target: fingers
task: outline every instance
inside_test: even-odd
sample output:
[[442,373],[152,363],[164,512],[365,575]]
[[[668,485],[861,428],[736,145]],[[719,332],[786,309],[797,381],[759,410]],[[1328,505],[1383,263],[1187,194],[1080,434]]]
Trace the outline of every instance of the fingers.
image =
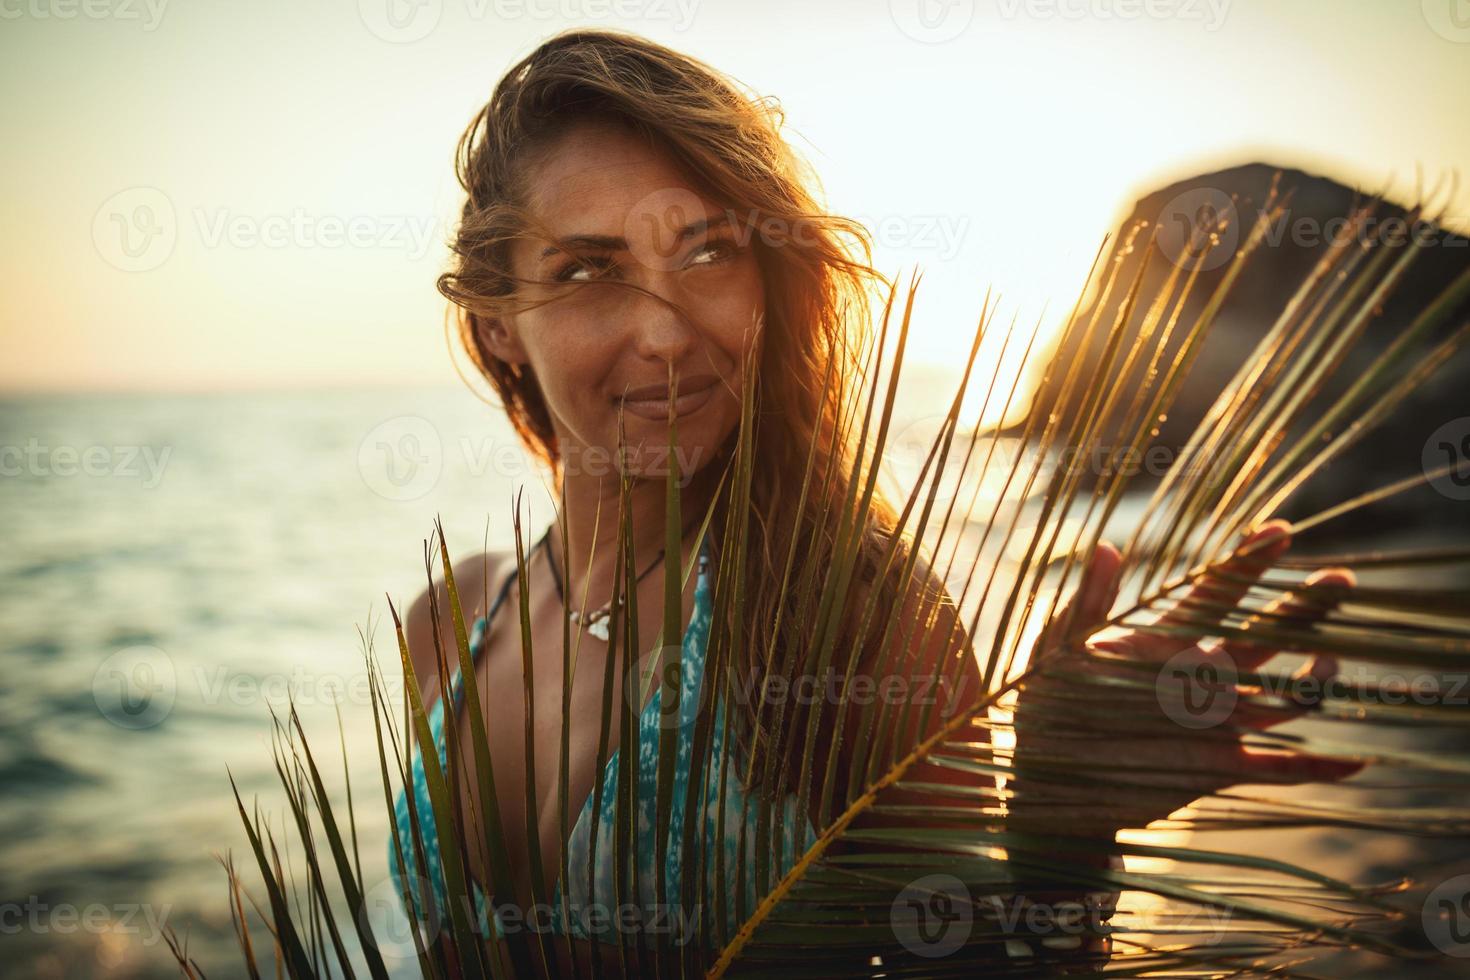
[[1342,781],[1361,771],[1366,764],[1358,760],[1335,758],[1302,753],[1263,753],[1242,747],[1237,757],[1238,766],[1243,777],[1242,782],[1268,783],[1278,785],[1298,785],[1308,783],[1332,783]]
[[1041,631],[1034,647],[1038,656],[1063,645],[1067,636],[1085,636],[1105,619],[1117,595],[1122,562],[1121,554],[1116,547],[1107,542],[1100,542],[1097,547],[1078,587]]
[[[1316,709],[1339,671],[1338,658],[1329,654],[1315,654],[1292,674],[1287,684],[1266,683],[1267,690],[1275,696],[1267,702],[1243,700],[1233,716],[1235,723],[1245,728],[1264,730],[1300,717]],[[1300,628],[1317,622],[1340,603],[1343,591],[1355,583],[1355,576],[1347,569],[1322,569],[1308,578],[1302,589],[1274,600],[1244,625],[1244,630],[1278,627]],[[1256,644],[1237,638],[1220,644],[1215,652],[1237,671],[1254,671],[1279,651],[1278,646]]]
[[1293,675],[1293,690],[1301,692],[1293,696],[1293,701],[1305,710],[1315,709],[1324,698],[1326,689],[1339,672],[1339,664],[1337,658],[1329,654],[1318,654],[1298,669]]
[[[1323,569],[1316,572],[1305,581],[1301,590],[1285,594],[1273,600],[1248,619],[1240,628],[1245,632],[1283,628],[1296,630],[1310,628],[1340,604],[1345,590],[1355,584],[1355,577],[1348,569]],[[1222,643],[1219,649],[1231,657],[1238,668],[1250,670],[1269,660],[1278,649],[1264,643],[1251,643],[1249,639],[1236,637]],[[1324,682],[1335,674],[1336,664],[1333,659],[1330,663],[1331,672],[1320,678],[1308,671],[1308,675]]]
[[1104,541],[1097,546],[1087,573],[1074,596],[1080,596],[1081,600],[1076,617],[1071,625],[1071,631],[1075,633],[1084,629],[1088,630],[1105,621],[1118,592],[1122,561],[1122,556],[1116,547]]
[[1253,582],[1289,548],[1291,525],[1284,520],[1274,519],[1245,537],[1230,559],[1219,565],[1216,574],[1203,575],[1168,613],[1164,614],[1154,626],[1187,627],[1194,636],[1153,635],[1148,638],[1147,648],[1150,653],[1166,656],[1192,646],[1239,604]]
[[1324,698],[1331,681],[1337,676],[1339,669],[1337,658],[1327,654],[1317,654],[1292,674],[1290,684],[1282,693],[1281,703],[1265,704],[1243,702],[1236,714],[1235,721],[1243,727],[1259,730],[1265,730],[1314,711]]

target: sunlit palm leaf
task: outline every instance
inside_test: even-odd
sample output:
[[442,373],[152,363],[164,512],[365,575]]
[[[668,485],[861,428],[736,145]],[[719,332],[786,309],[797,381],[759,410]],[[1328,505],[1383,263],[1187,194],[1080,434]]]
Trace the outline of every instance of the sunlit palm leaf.
[[[1461,596],[1416,590],[1363,590],[1352,602],[1374,616],[1335,614],[1314,628],[1256,611],[1249,621],[1178,615],[1174,596],[1229,556],[1223,545],[1242,529],[1270,516],[1295,486],[1379,418],[1464,340],[1464,328],[1405,366],[1405,354],[1457,309],[1470,289],[1470,272],[1453,282],[1361,379],[1268,469],[1266,461],[1302,408],[1413,257],[1414,247],[1379,245],[1367,269],[1334,304],[1335,279],[1322,286],[1336,254],[1309,281],[1197,433],[1195,443],[1235,431],[1236,453],[1216,462],[1232,480],[1208,479],[1175,469],[1155,495],[1149,511],[1174,511],[1162,541],[1147,539],[1148,519],[1129,541],[1129,571],[1138,576],[1129,606],[1111,622],[1190,636],[1246,637],[1286,650],[1322,650],[1438,670],[1466,665],[1469,613]],[[813,851],[845,836],[908,842],[920,837],[952,860],[935,866],[963,879],[972,899],[1024,892],[1019,876],[994,881],[994,861],[960,862],[962,855],[984,856],[986,845],[1006,847],[1012,875],[1018,865],[1084,886],[1128,888],[1230,913],[1234,927],[1252,935],[1251,957],[1319,941],[1393,948],[1368,917],[1395,913],[1372,889],[1356,887],[1286,864],[1173,847],[1166,855],[1177,865],[1237,866],[1294,878],[1312,886],[1293,896],[1276,893],[1270,905],[1242,898],[1259,880],[1212,875],[1204,890],[1190,873],[1123,874],[1115,871],[1087,875],[1063,861],[1045,860],[1087,842],[1053,836],[1029,838],[1005,827],[923,835],[924,814],[907,812],[914,825],[901,831],[841,832],[852,811],[881,807],[884,785],[903,785],[905,772],[920,760],[938,759],[1006,774],[1010,762],[968,740],[966,727],[998,727],[985,719],[1006,692],[1029,683],[1028,658],[1020,658],[1022,626],[1054,558],[1064,559],[1063,579],[1098,539],[1125,481],[1121,474],[1099,476],[1084,510],[1081,556],[1056,549],[1063,519],[1078,506],[1087,474],[1077,465],[1055,470],[992,645],[986,678],[1000,686],[969,714],[879,776],[873,792],[856,799]],[[1104,342],[1100,375],[1084,385],[1069,376],[1061,387],[1066,398],[1075,392],[1085,407],[1071,416],[1085,428],[1065,441],[1088,447],[1111,425],[1117,425],[1118,443],[1137,450],[1187,367],[1191,354],[1271,217],[1269,209],[1198,321],[1145,411],[1138,410],[1158,374],[1156,362],[1135,376],[1140,347],[1169,303],[1156,300],[1125,355],[1122,334],[1135,308],[1142,267]],[[776,889],[786,902],[764,902],[720,962],[736,966],[764,936],[770,957],[822,940],[788,905],[823,900],[822,891],[807,888],[820,864],[802,863]],[[1026,778],[1061,783],[1092,780],[1099,792],[1131,787],[1128,767],[1065,757],[1028,763]],[[1468,812],[1438,809],[1414,815],[1351,810],[1354,825],[1386,832],[1462,834]],[[1127,727],[1126,712],[1091,718],[1063,700],[1051,721],[1075,739],[1104,739]],[[890,862],[900,875],[873,885],[868,907],[881,911],[896,887],[914,878],[912,854],[895,851]],[[825,928],[870,920],[826,903],[816,919]],[[1231,959],[1242,951],[1219,948],[1190,950],[1179,964]],[[1297,528],[1312,527],[1380,495],[1368,495],[1299,522]],[[1287,376],[1283,397],[1258,397],[1261,374]],[[958,950],[925,975],[965,971],[967,956]],[[1331,825],[1274,802],[1267,813],[1291,812],[1298,826]],[[1059,414],[1046,419],[1040,445],[1055,446]],[[1374,749],[1371,734],[1355,745],[1326,745],[1339,753]],[[1263,742],[1305,752],[1300,742],[1252,733]],[[1086,692],[1087,678],[1077,677],[1080,698],[1117,697],[1116,691]],[[1172,625],[1160,626],[1142,615],[1174,609]],[[1433,473],[1388,485],[1388,492],[1420,485]],[[1460,767],[1452,759],[1415,759],[1440,770]],[[1138,691],[1152,699],[1156,677],[1139,677]],[[1432,566],[1457,559],[1455,552],[1421,556]],[[1136,381],[1134,404],[1120,414],[1121,398]],[[1409,619],[1427,608],[1440,615],[1433,624]],[[1262,593],[1300,584],[1266,579]],[[1158,957],[1157,950],[1113,956],[1113,966],[1133,956]],[[1165,852],[1133,846],[1123,852],[1158,857]],[[1271,941],[1269,929],[1254,929],[1256,923],[1285,927]],[[1270,678],[1274,692],[1292,688],[1283,678]],[[1115,284],[1106,276],[1099,311]],[[991,883],[967,877],[963,869],[991,876]],[[976,929],[968,947],[984,956]],[[1068,329],[1094,330],[1096,319],[1081,328],[1075,316]],[[1440,705],[1461,724],[1466,712]],[[1413,565],[1420,556],[1404,554],[1394,560]],[[1319,438],[1345,424],[1336,440]],[[1215,819],[1227,826],[1236,824],[1233,814]],[[873,951],[886,945],[878,928]],[[1180,277],[1177,269],[1164,288],[1172,289]],[[1214,492],[1222,485],[1240,499]],[[1262,678],[1243,674],[1246,686]]]
[[[654,809],[661,829],[683,812],[680,894],[665,888],[669,838],[656,841],[653,895],[642,894],[634,812],[640,708],[656,690],[664,711],[676,710],[684,633],[681,599],[693,566],[665,565],[661,634],[651,665],[638,644],[628,480],[622,483],[611,651],[604,664],[593,810],[602,811],[602,774],[617,739],[616,822],[609,840],[592,831],[590,867],[570,867],[565,844],[578,801],[567,800],[570,733],[565,689],[558,758],[559,881],[583,874],[591,896],[599,848],[613,850],[615,901],[699,909],[694,943],[616,933],[612,960],[567,937],[478,936],[469,893],[472,849],[479,849],[496,897],[513,891],[489,748],[475,684],[465,684],[473,758],[462,758],[454,713],[447,711],[448,765],[439,767],[401,621],[393,614],[408,691],[402,751],[368,651],[383,784],[403,783],[414,744],[424,761],[441,843],[452,908],[442,934],[417,947],[424,975],[554,976],[562,963],[597,977],[609,966],[628,975],[962,976],[1034,972],[1042,955],[1116,976],[1291,974],[1323,949],[1358,947],[1405,958],[1422,953],[1398,940],[1400,882],[1357,884],[1266,854],[1086,832],[1087,820],[1169,792],[1167,780],[1197,775],[1105,750],[1114,738],[1158,737],[1159,670],[1094,650],[1063,600],[1116,520],[1134,478],[1123,465],[1090,466],[1093,450],[1137,454],[1150,445],[1231,291],[1284,205],[1272,199],[1195,316],[1184,312],[1209,249],[1165,270],[1161,286],[1145,291],[1146,274],[1163,262],[1149,228],[1129,228],[1116,254],[1101,250],[1087,289],[1067,317],[1058,350],[1098,350],[1097,361],[1052,359],[1019,435],[1031,452],[1006,461],[1001,431],[965,428],[959,415],[972,389],[982,392],[981,418],[1009,416],[1021,379],[972,373],[996,313],[988,296],[959,385],[879,562],[879,572],[922,592],[942,582],[976,659],[980,685],[943,714],[911,699],[836,712],[835,732],[777,702],[768,706],[768,751],[738,759],[730,712],[716,709],[750,693],[736,654],[753,647],[775,677],[854,672],[856,659],[838,660],[845,614],[883,642],[879,674],[941,681],[952,662],[926,657],[942,621],[937,608],[911,622],[858,581],[859,554],[888,440],[917,284],[889,298],[864,379],[840,412],[858,436],[838,496],[814,484],[818,451],[833,457],[844,433],[825,433],[810,446],[797,504],[836,502],[832,559],[818,568],[793,538],[778,558],[781,589],[803,611],[804,648],[775,645],[781,624],[748,636],[743,619],[755,436],[755,364],[746,364],[742,420],[720,489],[732,505],[703,513],[698,543],[716,527],[724,547],[712,569],[713,611],[686,798],[676,802],[675,741],[659,738]],[[1375,669],[1464,670],[1470,655],[1470,610],[1449,573],[1470,566],[1470,549],[1458,545],[1396,552],[1283,557],[1261,576],[1242,575],[1241,533],[1279,514],[1298,488],[1354,444],[1466,341],[1470,270],[1453,280],[1364,372],[1324,406],[1318,397],[1423,246],[1348,233],[1328,250],[1224,389],[1123,539],[1120,591],[1104,625],[1196,641],[1217,637],[1286,651],[1336,653]],[[1470,809],[1446,804],[1470,782],[1470,765],[1432,752],[1390,747],[1378,733],[1405,728],[1464,730],[1470,714],[1444,690],[1411,708],[1392,705],[1371,682],[1325,704],[1308,734],[1222,725],[1183,738],[1234,740],[1291,755],[1357,759],[1431,773],[1444,800],[1430,805],[1404,792],[1401,807],[1209,788],[1155,830],[1308,830],[1456,837],[1470,831]],[[307,916],[278,868],[272,837],[238,805],[269,897],[268,925],[288,973],[300,977],[347,964],[346,940],[355,939],[373,976],[383,971],[362,916],[361,861],[351,860],[314,759],[290,742],[277,763],[307,864]],[[736,771],[760,789],[752,839],[741,836],[735,866],[705,844],[702,804],[714,774]],[[526,713],[526,806],[534,901],[544,902],[533,746],[533,658],[553,655],[533,649],[519,500],[515,520]],[[1362,586],[1314,620],[1274,604],[1317,568],[1415,569],[1414,586]],[[937,958],[905,942],[893,918],[902,898],[943,898],[933,881],[956,883],[965,941]],[[1123,896],[1109,924],[1111,955],[1083,943],[1046,950],[1068,908]],[[443,527],[435,530],[455,636],[441,638],[434,614],[441,692],[448,689],[451,643],[465,678],[474,670]],[[1303,681],[1261,667],[1231,678],[1242,703],[1272,711],[1302,692]],[[1297,534],[1431,480],[1433,473],[1395,480],[1293,522]],[[799,854],[783,854],[776,812],[788,792],[816,819],[816,844]],[[343,931],[333,916],[310,817],[315,808],[354,928]],[[678,555],[684,531],[677,452],[670,451],[665,503],[665,548]],[[1023,346],[1028,368],[1046,345],[1011,322],[1002,349]],[[716,839],[743,824],[718,784]],[[1205,581],[1239,583],[1241,602],[1216,602],[1198,587]],[[455,802],[468,785],[478,788],[477,835]],[[1022,897],[1051,916],[1041,927],[1016,918]],[[559,653],[570,685],[578,655],[568,628]],[[988,512],[978,513],[980,484],[1003,487]],[[253,973],[255,959],[235,890],[242,946]],[[1138,249],[1146,259],[1124,280],[1122,258]],[[842,770],[842,746],[873,747]],[[724,726],[721,757],[712,752],[716,724]],[[781,759],[800,760],[794,786]],[[1350,220],[1360,230],[1372,206]]]

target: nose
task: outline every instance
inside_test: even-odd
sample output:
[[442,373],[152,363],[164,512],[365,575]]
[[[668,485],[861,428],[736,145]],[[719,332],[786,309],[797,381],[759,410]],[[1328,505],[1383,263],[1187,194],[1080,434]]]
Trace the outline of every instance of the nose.
[[684,363],[696,340],[696,331],[679,301],[671,276],[659,276],[645,286],[648,292],[640,295],[640,302],[634,304],[633,317],[634,346],[639,357],[651,360],[662,360],[674,363]]

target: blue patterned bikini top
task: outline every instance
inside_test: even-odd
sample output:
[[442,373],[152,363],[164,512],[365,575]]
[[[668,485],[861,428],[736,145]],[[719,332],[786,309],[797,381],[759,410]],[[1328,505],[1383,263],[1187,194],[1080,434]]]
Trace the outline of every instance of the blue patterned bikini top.
[[[653,902],[657,866],[655,842],[657,770],[660,740],[665,730],[677,737],[675,777],[663,870],[666,895],[673,904],[681,894],[683,837],[692,748],[712,612],[708,539],[700,554],[693,612],[684,633],[678,725],[662,716],[659,689],[639,715],[639,757],[636,775],[638,888],[627,892]],[[600,812],[593,814],[595,792],[587,796],[566,847],[570,882],[558,880],[549,918],[549,932],[616,941],[606,935],[617,905],[614,878],[618,752],[614,750],[603,771]],[[738,868],[744,871],[744,906],[749,911],[758,899],[755,855],[759,797],[747,794],[738,775],[744,764],[739,746],[732,746],[732,766],[724,768],[724,698],[720,698],[711,731],[704,827],[706,860],[713,866],[717,846],[723,846],[726,880],[733,893]],[[431,882],[435,904],[430,932],[448,927],[446,887],[439,843],[421,757],[415,750],[410,775],[428,868],[426,876],[414,853],[413,828],[405,794],[400,790],[393,806],[400,854],[390,833],[388,863],[400,902],[408,909],[401,867]],[[776,882],[819,837],[806,815],[798,817],[796,795],[787,794],[781,811],[770,816],[770,883]],[[502,604],[517,573],[511,571],[488,612],[474,623],[469,641],[475,664],[479,663],[489,622]],[[441,696],[430,709],[429,723],[442,768],[447,766],[443,700]],[[479,928],[488,935],[488,906],[478,882],[472,882]],[[726,894],[727,929],[732,932],[739,926],[737,902]],[[589,868],[594,820],[597,826],[596,867],[589,894]],[[451,677],[456,711],[464,699],[458,667]],[[724,840],[719,841],[720,789],[724,782]],[[568,885],[569,926],[562,913],[563,888]],[[499,914],[494,920],[498,936],[505,933]],[[705,907],[717,908],[713,894]]]

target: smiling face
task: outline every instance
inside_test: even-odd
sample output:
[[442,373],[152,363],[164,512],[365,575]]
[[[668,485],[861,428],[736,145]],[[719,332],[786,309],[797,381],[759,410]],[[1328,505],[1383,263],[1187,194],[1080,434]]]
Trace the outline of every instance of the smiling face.
[[681,468],[686,476],[710,460],[739,422],[743,360],[764,310],[762,280],[751,242],[741,238],[725,210],[699,192],[671,159],[613,122],[582,121],[569,128],[538,158],[528,177],[527,209],[549,239],[529,235],[512,243],[512,274],[519,280],[541,281],[523,289],[526,300],[545,304],[516,312],[490,324],[487,341],[493,353],[506,362],[528,366],[537,379],[556,430],[565,465],[601,452],[610,460],[617,447],[619,402],[625,410],[628,470],[641,475],[661,474],[669,407],[669,366],[680,379],[672,408],[677,414]]

